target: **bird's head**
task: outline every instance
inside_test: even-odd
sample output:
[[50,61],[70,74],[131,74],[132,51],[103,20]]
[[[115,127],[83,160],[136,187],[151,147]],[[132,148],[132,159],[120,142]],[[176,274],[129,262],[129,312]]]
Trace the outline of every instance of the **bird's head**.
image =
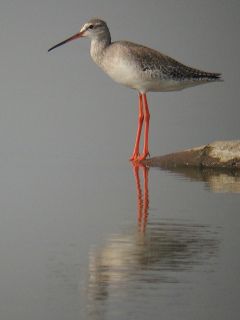
[[91,39],[98,38],[105,35],[108,31],[108,27],[105,21],[102,20],[97,18],[94,18],[90,20],[83,25],[80,30],[80,33],[82,33],[82,36],[87,37]]
[[71,41],[82,37],[86,37],[91,39],[99,39],[107,35],[109,35],[110,36],[108,27],[105,21],[102,20],[98,18],[94,18],[92,19],[91,19],[82,26],[79,32],[70,37],[54,46],[49,49],[48,52],[66,43]]

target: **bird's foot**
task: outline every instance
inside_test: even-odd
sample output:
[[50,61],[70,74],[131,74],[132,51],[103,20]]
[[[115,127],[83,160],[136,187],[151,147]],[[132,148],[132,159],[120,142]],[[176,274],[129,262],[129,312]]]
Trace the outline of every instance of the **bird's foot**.
[[149,155],[150,157],[150,154],[147,150],[146,152],[144,152],[140,155],[138,156],[137,161],[140,161],[145,160]]
[[138,161],[139,153],[133,153],[133,154],[129,159],[129,161],[136,162]]
[[129,160],[129,161],[134,162],[138,162],[144,160],[149,156],[150,156],[150,153],[149,152],[145,152],[140,155],[141,154],[133,154]]

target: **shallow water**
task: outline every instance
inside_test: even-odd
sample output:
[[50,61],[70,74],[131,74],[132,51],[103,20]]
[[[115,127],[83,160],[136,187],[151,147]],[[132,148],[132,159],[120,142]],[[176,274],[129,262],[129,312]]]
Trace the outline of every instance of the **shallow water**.
[[107,161],[93,160],[89,164],[76,155],[50,155],[24,154],[20,157],[1,158],[1,203],[0,246],[1,262],[0,279],[1,283],[0,306],[1,319],[159,319],[237,319],[240,311],[238,299],[240,291],[239,278],[240,263],[239,252],[240,199],[239,194],[239,178],[231,174],[223,173],[206,173],[194,170],[179,172],[163,171],[159,169],[140,167],[134,167],[126,161]]
[[127,160],[134,144],[138,108],[137,93],[115,84],[94,65],[89,56],[89,41],[79,40],[47,54],[48,48],[78,31],[83,23],[94,14],[107,21],[114,41],[125,39],[154,48],[188,65],[204,70],[223,73],[224,81],[177,92],[149,94],[148,99],[151,114],[150,137],[150,149],[152,157],[221,140],[239,139],[240,64],[239,25],[240,1],[178,1],[155,1],[120,0],[42,1],[1,1],[0,19],[1,25],[1,50],[0,167],[0,320],[136,320],[150,319],[175,320],[238,320],[240,311],[240,237],[239,232],[240,182],[237,173],[196,171],[192,170],[173,172],[150,168],[133,168]]

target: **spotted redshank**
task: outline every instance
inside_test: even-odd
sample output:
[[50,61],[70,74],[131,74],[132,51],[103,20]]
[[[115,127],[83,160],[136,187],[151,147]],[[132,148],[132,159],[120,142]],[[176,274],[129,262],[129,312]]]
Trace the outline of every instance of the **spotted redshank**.
[[[134,149],[130,160],[135,161],[140,161],[145,159],[149,154],[149,145],[148,141],[150,116],[146,93],[150,91],[166,92],[167,91],[175,91],[205,83],[220,80],[221,73],[206,72],[185,65],[175,60],[170,57],[155,50],[141,45],[126,41],[111,42],[111,36],[106,22],[97,18],[93,18],[83,25],[78,33],[52,47],[47,51],[50,51],[68,42],[83,37],[91,38],[91,44],[90,53],[93,60],[98,66],[114,80],[119,83],[138,91],[139,99],[139,110],[138,125]],[[143,122],[144,120],[144,135],[143,152],[139,154],[139,146]]]

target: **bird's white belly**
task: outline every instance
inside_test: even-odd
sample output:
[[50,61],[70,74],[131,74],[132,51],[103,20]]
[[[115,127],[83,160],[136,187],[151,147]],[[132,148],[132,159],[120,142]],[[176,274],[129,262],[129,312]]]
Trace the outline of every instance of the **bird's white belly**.
[[162,92],[175,91],[181,90],[190,87],[194,86],[201,83],[188,80],[190,81],[180,81],[172,79],[163,79],[156,77],[154,77],[147,73],[140,70],[133,64],[121,59],[117,60],[113,60],[115,61],[105,69],[103,65],[103,70],[115,81],[123,85],[137,90],[142,93],[150,91]]

